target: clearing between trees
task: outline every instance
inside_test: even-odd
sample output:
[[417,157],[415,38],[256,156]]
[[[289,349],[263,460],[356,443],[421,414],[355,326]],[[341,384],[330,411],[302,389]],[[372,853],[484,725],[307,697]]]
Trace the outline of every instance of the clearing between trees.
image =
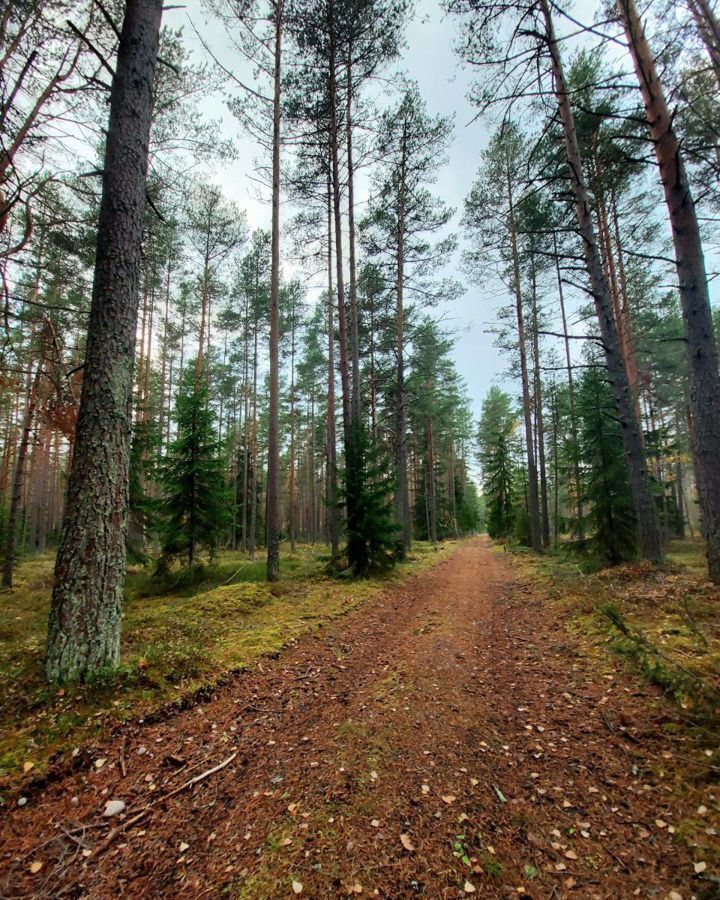
[[[522,562],[494,548],[486,538],[473,538],[428,571],[367,600],[363,607],[302,638],[275,659],[260,661],[251,673],[239,674],[189,708],[125,723],[90,749],[70,754],[9,804],[2,826],[0,895],[4,897],[207,897],[255,898],[363,896],[449,898],[462,896],[551,898],[712,897],[718,805],[711,778],[716,762],[683,734],[683,711],[669,704],[657,687],[629,673],[622,663],[573,626],[542,581],[531,581]],[[707,731],[707,747],[718,738]]]

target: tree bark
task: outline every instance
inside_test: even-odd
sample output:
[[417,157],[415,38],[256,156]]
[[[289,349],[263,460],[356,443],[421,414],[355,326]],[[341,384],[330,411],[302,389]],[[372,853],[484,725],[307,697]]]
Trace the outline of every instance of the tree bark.
[[338,557],[339,551],[339,534],[338,511],[336,430],[335,407],[334,323],[333,304],[332,244],[332,198],[331,177],[328,173],[328,203],[327,218],[328,260],[328,311],[327,315],[328,329],[328,378],[326,427],[327,431],[327,470],[326,474],[327,488],[327,529],[332,558]]
[[573,468],[576,496],[576,508],[578,520],[577,534],[579,540],[583,541],[585,537],[584,518],[584,506],[582,494],[582,482],[580,470],[579,451],[579,438],[575,400],[574,381],[572,363],[562,280],[560,270],[556,235],[553,233],[553,241],[559,301],[564,339],[565,356],[568,386],[568,404],[571,433],[573,444]]
[[149,135],[163,0],[127,0],[112,88],[109,126],[106,144],[93,291],[76,440],[70,470],[63,534],[56,562],[45,667],[51,681],[90,680],[104,669],[117,667],[119,660],[127,520],[132,391]]
[[359,352],[359,329],[357,295],[356,248],[354,199],[354,170],[352,132],[352,100],[353,94],[352,71],[352,43],[348,49],[347,78],[346,129],[347,164],[348,210],[349,279],[350,335],[352,386],[352,417],[355,427],[359,427],[361,418],[361,398]]
[[274,0],[274,24],[275,34],[274,57],[273,134],[272,143],[272,225],[271,248],[270,323],[270,348],[268,450],[267,477],[267,581],[277,581],[280,575],[280,459],[279,436],[279,317],[280,259],[280,111],[281,89],[281,51],[283,0]]
[[520,362],[527,465],[528,471],[528,510],[530,519],[532,548],[537,552],[542,551],[542,538],[538,494],[538,478],[533,446],[531,402],[527,358],[527,350],[522,295],[520,268],[515,221],[515,211],[511,177],[509,166],[506,171],[508,198],[508,222],[513,268],[513,283],[516,305],[516,314],[518,330],[518,346]]
[[4,557],[2,582],[3,587],[11,588],[13,583],[13,573],[15,560],[18,526],[18,517],[21,504],[28,447],[34,420],[37,401],[38,390],[43,373],[43,351],[41,347],[40,354],[35,375],[31,382],[27,393],[22,431],[16,457],[7,527]]
[[400,559],[404,558],[411,544],[411,529],[409,496],[407,472],[404,346],[405,342],[404,325],[405,202],[406,180],[406,135],[407,123],[403,123],[403,131],[397,215],[396,278],[396,420],[395,448],[396,486],[394,501],[395,522],[401,529],[401,538]]
[[427,473],[426,494],[428,509],[428,537],[431,543],[437,543],[437,514],[435,484],[435,459],[434,444],[433,421],[432,417],[428,416],[426,422],[427,460]]
[[634,0],[617,0],[645,107],[672,230],[688,359],[690,404],[695,440],[695,467],[704,526],[709,574],[713,582],[720,583],[720,417],[717,411],[720,383],[718,355],[713,326],[704,258],[695,205],[665,96]]
[[250,560],[254,561],[257,535],[257,501],[258,479],[258,451],[257,428],[257,392],[258,370],[258,335],[259,325],[256,317],[254,325],[253,378],[251,442],[250,452],[251,456],[250,475],[250,518],[248,548]]
[[531,256],[532,286],[532,331],[534,399],[535,415],[535,426],[537,446],[537,455],[540,479],[540,502],[542,541],[543,547],[549,547],[550,541],[550,533],[545,443],[545,433],[542,388],[540,369],[539,324],[537,301],[537,283],[534,256]]
[[621,352],[612,303],[596,239],[583,172],[575,125],[549,6],[547,0],[540,0],[546,28],[546,39],[551,58],[554,88],[564,135],[565,147],[579,230],[583,245],[584,256],[604,348],[609,379],[611,383],[617,415],[619,419],[638,527],[639,544],[642,555],[651,562],[661,562],[664,553],[663,542],[649,480],[640,426],[636,416],[628,378]]

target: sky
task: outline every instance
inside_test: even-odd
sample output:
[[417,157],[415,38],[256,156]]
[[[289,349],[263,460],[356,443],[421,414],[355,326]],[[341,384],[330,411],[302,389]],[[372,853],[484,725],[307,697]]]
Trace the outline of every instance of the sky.
[[[467,127],[475,112],[465,96],[472,82],[471,73],[462,70],[452,48],[455,40],[456,22],[442,13],[439,2],[421,0],[417,4],[416,15],[406,32],[406,46],[396,68],[417,81],[430,113],[455,116],[455,130],[447,161],[440,169],[432,190],[456,211],[448,230],[458,231],[464,200],[480,164],[480,154],[488,139],[487,129],[477,122]],[[485,332],[486,324],[493,320],[498,298],[487,301],[478,287],[469,283],[461,268],[461,253],[458,249],[441,275],[459,279],[466,288],[464,295],[447,307],[437,311],[454,335],[453,354],[458,370],[466,382],[474,413],[479,416],[482,400],[494,378],[503,370],[504,364],[493,344],[493,337]],[[257,146],[243,134],[219,95],[204,104],[209,116],[221,120],[223,135],[235,142],[238,152],[236,162],[208,171],[208,176],[247,211],[250,227],[269,227],[270,213],[268,198],[260,196],[253,176],[259,153]],[[201,43],[195,36],[196,29],[222,63],[245,77],[251,75],[249,68],[238,64],[221,26],[205,15],[198,0],[189,0],[184,8],[165,13],[164,23],[173,27],[183,26],[187,41],[199,58],[206,57]],[[367,199],[369,186],[366,176],[360,175],[357,188],[357,216],[361,215]],[[387,85],[377,85],[373,91],[381,106],[392,102],[395,96]],[[292,214],[292,206],[285,201],[284,216]],[[311,287],[310,301],[315,294]]]
[[[457,19],[444,15],[439,0],[416,0],[416,15],[406,31],[406,45],[395,69],[416,80],[430,113],[454,116],[454,139],[449,149],[447,161],[440,167],[433,190],[456,211],[448,230],[459,232],[464,200],[476,175],[489,135],[488,124],[474,118],[477,113],[466,97],[477,72],[463,69],[454,51],[458,26]],[[479,418],[483,399],[492,383],[499,383],[515,393],[518,385],[504,379],[508,359],[494,345],[494,337],[488,330],[495,320],[498,307],[510,301],[508,292],[498,279],[491,279],[481,286],[472,283],[462,269],[461,255],[463,243],[461,239],[459,249],[449,261],[443,276],[457,278],[465,286],[465,293],[450,306],[437,311],[454,336],[453,355],[457,368],[466,383],[474,415]],[[230,114],[220,95],[203,102],[208,115],[220,120],[223,136],[233,140],[238,150],[237,161],[206,173],[247,211],[250,226],[268,228],[270,221],[269,196],[261,197],[254,177],[259,151]],[[221,62],[247,81],[252,78],[251,65],[240,63],[230,47],[222,25],[204,14],[200,0],[188,0],[183,8],[167,11],[164,24],[184,29],[186,39],[199,58],[206,56],[196,31]],[[591,22],[597,5],[595,0],[579,0],[573,6],[573,14],[582,21]],[[360,175],[356,189],[359,218],[368,195],[368,177]],[[392,88],[378,84],[373,90],[380,106],[393,102]],[[283,205],[283,218],[288,218],[294,211],[286,201]],[[555,24],[559,33],[575,27],[559,22]],[[317,297],[321,288],[319,283],[315,290],[309,289],[309,300]],[[293,275],[292,266],[285,265],[285,276]],[[562,47],[566,55],[570,48],[566,44]],[[579,341],[572,349],[579,352]]]

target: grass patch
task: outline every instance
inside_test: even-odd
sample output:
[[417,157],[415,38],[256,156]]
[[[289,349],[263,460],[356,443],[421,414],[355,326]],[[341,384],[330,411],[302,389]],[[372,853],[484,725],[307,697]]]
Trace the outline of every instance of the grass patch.
[[42,668],[54,560],[51,555],[24,559],[18,567],[14,590],[3,593],[0,603],[0,778],[6,783],[29,762],[37,773],[52,754],[94,738],[106,727],[187,696],[227,672],[245,667],[261,656],[276,653],[294,639],[357,607],[386,588],[430,567],[453,550],[457,542],[449,542],[440,548],[418,542],[409,560],[381,577],[354,581],[335,579],[324,573],[327,557],[323,548],[299,547],[293,555],[283,547],[281,581],[269,586],[265,581],[265,558],[251,562],[241,553],[222,553],[213,565],[155,580],[149,568],[132,568],[127,576],[120,669],[90,686],[70,686],[59,689],[46,683]]

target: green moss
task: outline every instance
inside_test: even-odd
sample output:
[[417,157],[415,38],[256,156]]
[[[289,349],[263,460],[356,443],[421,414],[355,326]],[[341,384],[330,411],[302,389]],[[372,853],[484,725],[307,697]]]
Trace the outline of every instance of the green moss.
[[17,568],[15,589],[4,594],[0,609],[0,778],[13,775],[28,761],[34,762],[36,773],[54,751],[71,747],[93,735],[102,723],[121,720],[190,694],[230,670],[246,667],[262,656],[278,652],[292,640],[359,606],[385,588],[433,565],[455,549],[450,542],[440,550],[417,543],[409,560],[381,578],[353,581],[333,579],[323,572],[327,554],[312,547],[299,547],[296,553],[282,552],[282,581],[270,586],[265,581],[265,560],[260,556],[252,563],[241,553],[222,553],[212,566],[197,567],[190,573],[173,573],[160,580],[152,578],[149,568],[132,568],[127,576],[120,668],[87,685],[58,689],[46,683],[42,666],[54,561],[50,555],[25,559]]

